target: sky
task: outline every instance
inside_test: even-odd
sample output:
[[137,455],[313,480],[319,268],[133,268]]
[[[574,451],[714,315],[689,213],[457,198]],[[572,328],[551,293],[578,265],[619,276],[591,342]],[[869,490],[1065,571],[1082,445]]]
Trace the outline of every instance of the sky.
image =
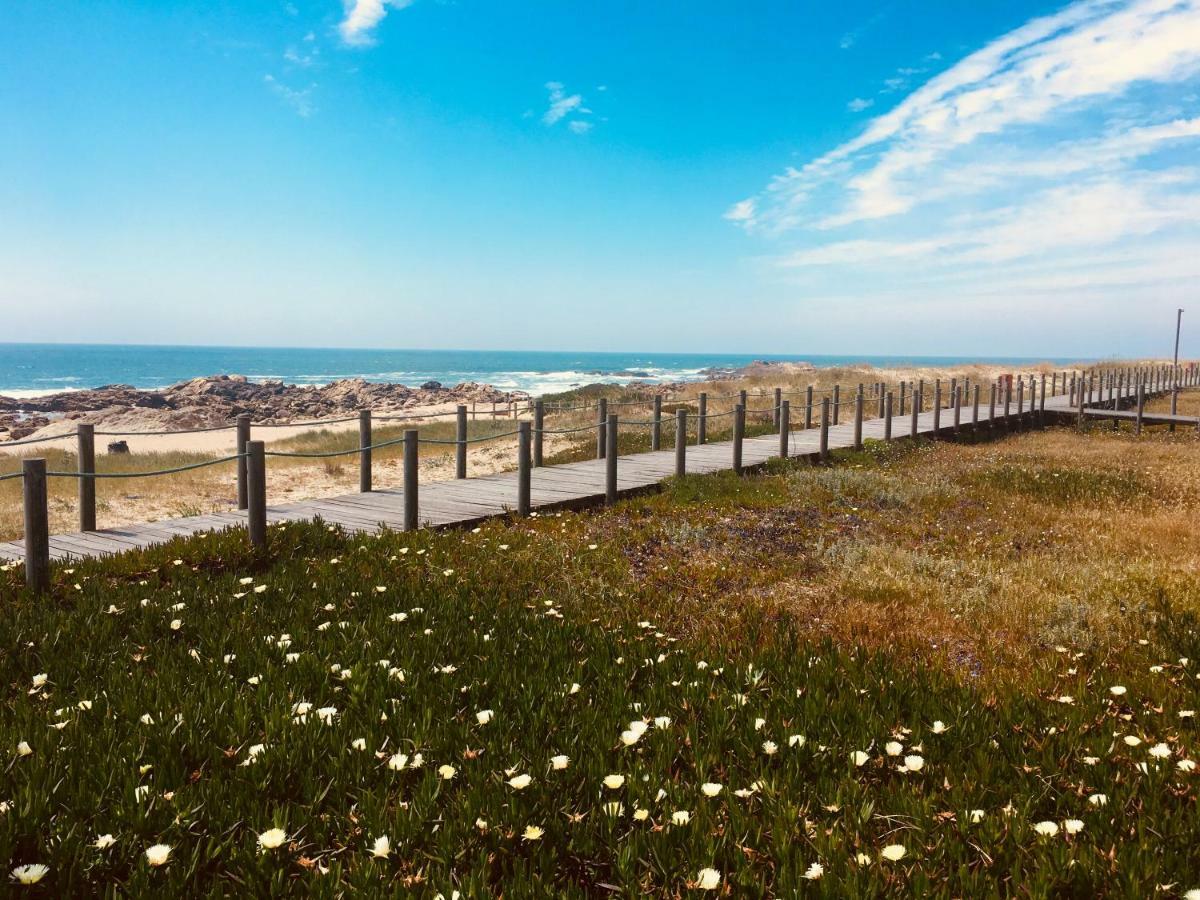
[[475,0],[56,0],[2,0],[0,29],[0,340],[238,345],[1054,356],[1170,356],[1177,307],[1184,307],[1183,356],[1200,349],[1200,47],[1200,0],[887,2],[491,3]]

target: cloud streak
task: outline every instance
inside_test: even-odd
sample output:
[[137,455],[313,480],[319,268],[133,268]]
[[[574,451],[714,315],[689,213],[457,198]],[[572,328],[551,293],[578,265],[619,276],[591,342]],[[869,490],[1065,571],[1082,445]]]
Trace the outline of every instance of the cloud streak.
[[413,0],[345,0],[345,16],[338,26],[338,31],[345,44],[352,46],[369,46],[374,43],[373,30],[386,17],[389,8],[402,9],[410,5]]

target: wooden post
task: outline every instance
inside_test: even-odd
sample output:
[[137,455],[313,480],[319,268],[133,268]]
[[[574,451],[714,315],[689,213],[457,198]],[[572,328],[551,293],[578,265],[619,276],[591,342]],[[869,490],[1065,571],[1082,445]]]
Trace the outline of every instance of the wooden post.
[[953,422],[953,431],[956,436],[961,433],[961,409],[963,389],[962,385],[956,385],[954,390],[953,405],[954,409]]
[[1024,380],[1021,376],[1018,380],[1017,391],[1017,424],[1019,428],[1022,425],[1024,416]]
[[924,397],[924,380],[920,378],[913,394],[913,403],[917,410],[918,415],[924,411],[923,407]]
[[972,392],[973,403],[972,418],[972,433],[978,432],[980,399],[980,384],[974,384]]
[[996,426],[995,417],[997,394],[997,384],[992,381],[990,394],[989,413],[989,427],[993,430]]
[[618,414],[609,414],[607,421],[606,434],[606,446],[605,501],[607,505],[615,504],[617,497],[618,425]]
[[773,424],[778,428],[780,422],[782,398],[782,388],[776,387],[774,390]]
[[829,437],[830,413],[830,398],[827,396],[822,398],[820,430],[819,447],[819,454],[821,461],[827,461],[829,458],[828,435]]
[[833,414],[833,419],[832,424],[837,425],[840,421],[840,384],[835,384],[833,388],[833,404],[832,408]]
[[706,443],[707,407],[707,392],[700,392],[698,399],[697,439],[697,443],[701,445]]
[[745,406],[740,403],[734,409],[732,459],[735,474],[742,474],[743,441],[745,428]]
[[465,479],[467,475],[467,436],[468,432],[466,410],[466,405],[459,405],[457,409],[456,424],[456,479]]
[[859,383],[855,398],[854,442],[854,449],[860,451],[863,449],[863,441],[862,437],[863,429],[864,398],[863,385]]
[[22,459],[24,516],[24,540],[26,584],[35,594],[43,594],[49,591],[50,579],[48,505],[46,463],[44,458]]
[[1038,421],[1039,427],[1044,427],[1045,421],[1046,386],[1046,375],[1042,372],[1041,379],[1041,388],[1039,404]]
[[790,404],[788,400],[780,399],[779,424],[779,453],[780,457],[786,459],[789,454],[790,414]]
[[518,425],[518,487],[517,512],[519,516],[524,517],[530,515],[531,500],[532,434],[531,422],[521,421]]
[[739,404],[745,409],[748,404],[748,398],[747,390],[741,389],[739,392]]
[[1006,380],[1004,392],[1004,424],[1005,428],[1010,428],[1010,415],[1012,396],[1012,386],[1010,380]]
[[544,403],[542,399],[537,399],[534,404],[534,418],[532,430],[532,457],[531,462],[533,467],[543,467],[544,434]]
[[905,415],[906,401],[906,382],[901,380],[899,387],[899,406],[898,415],[902,417]]
[[811,429],[812,425],[813,411],[813,388],[810,384],[806,389],[804,426],[805,430]]
[[885,414],[885,405],[886,401],[882,383],[877,384],[878,394],[878,408],[877,417],[883,418]]
[[1084,383],[1082,377],[1077,384],[1077,426],[1082,429],[1084,422],[1084,414],[1086,399],[1084,388]]
[[653,406],[651,436],[651,451],[659,451],[661,448],[662,405],[662,396],[655,396],[653,399]]
[[247,451],[247,445],[251,438],[251,416],[247,414],[241,414],[236,417],[236,451],[240,457],[236,464],[237,472],[237,506],[239,510],[246,509],[248,505],[248,498],[247,477],[248,461],[245,455]]
[[267,543],[265,447],[262,440],[252,440],[247,443],[247,489],[248,497],[247,520],[250,544],[257,548],[265,548]]
[[83,532],[96,530],[96,482],[93,476],[95,472],[94,425],[87,423],[80,423],[77,427],[77,457],[79,477],[78,491],[79,501],[79,528]]
[[[1172,369],[1170,412],[1172,416],[1177,415],[1178,409],[1179,377],[1178,379],[1178,369]],[[1168,429],[1173,433],[1176,429],[1175,423],[1171,422]]]
[[892,413],[893,399],[893,393],[889,391],[885,394],[884,401],[884,437],[885,441],[892,441],[892,433],[893,417]]
[[921,396],[919,391],[914,391],[910,405],[911,406],[910,415],[911,420],[910,425],[910,437],[915,440],[918,436],[919,421]]
[[1137,389],[1137,402],[1135,426],[1135,434],[1140,435],[1142,431],[1145,397],[1145,382],[1139,381]]
[[412,531],[418,529],[418,430],[408,429],[403,432],[403,526],[405,531]]
[[675,476],[680,477],[685,476],[686,470],[687,413],[685,409],[681,408],[676,410],[675,468]]
[[933,409],[933,438],[938,440],[940,429],[942,401],[940,379],[935,381],[935,387]]
[[608,414],[607,409],[607,398],[600,398],[598,402],[596,449],[596,458],[601,459],[605,458],[607,449],[606,430],[607,418]]
[[371,412],[368,408],[359,412],[360,480],[360,492],[372,492],[372,425]]
[[1056,397],[1057,393],[1057,387],[1058,375],[1057,371],[1052,373],[1051,395]]

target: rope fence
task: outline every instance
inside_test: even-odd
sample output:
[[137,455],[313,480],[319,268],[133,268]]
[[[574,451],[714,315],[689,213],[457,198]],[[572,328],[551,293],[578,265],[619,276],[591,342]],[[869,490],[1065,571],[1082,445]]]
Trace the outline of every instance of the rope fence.
[[[651,450],[660,450],[663,423],[675,418],[675,475],[686,475],[690,420],[698,422],[694,446],[705,445],[707,421],[732,417],[733,471],[741,473],[747,415],[773,415],[782,459],[789,456],[791,435],[819,427],[819,458],[829,459],[831,427],[837,426],[841,404],[852,409],[853,442],[843,430],[840,446],[863,449],[863,423],[866,418],[884,419],[884,440],[892,440],[895,422],[909,418],[911,436],[957,432],[966,424],[976,428],[983,424],[979,406],[987,403],[987,426],[1043,422],[1047,396],[1066,396],[1070,405],[1055,404],[1055,414],[1077,412],[1081,423],[1090,404],[1091,414],[1100,416],[1111,406],[1115,423],[1122,403],[1135,400],[1139,434],[1146,397],[1200,385],[1200,369],[1190,367],[1186,372],[1144,369],[1030,376],[993,381],[951,379],[946,391],[940,380],[900,385],[899,391],[884,391],[882,382],[842,394],[838,385],[829,390],[805,390],[803,427],[791,425],[791,403],[778,398],[799,393],[775,389],[777,406],[750,409],[745,403],[748,392],[718,396],[741,401],[725,412],[708,412],[704,393],[695,414],[680,405],[664,418],[661,397],[653,398],[655,418],[623,420],[607,408],[638,405],[644,401],[596,404],[602,414],[591,423],[569,428],[545,428],[543,403],[530,404],[534,421],[521,420],[514,430],[468,438],[466,406],[458,405],[456,439],[420,438],[418,428],[407,429],[401,437],[375,442],[371,438],[372,415],[369,409],[359,412],[359,445],[332,451],[267,451],[263,440],[251,440],[248,416],[238,422],[238,450],[235,454],[160,470],[133,472],[96,472],[93,439],[98,433],[86,422],[77,427],[79,471],[47,471],[45,458],[23,458],[20,472],[0,474],[0,482],[22,479],[26,515],[25,568],[29,585],[36,593],[49,589],[48,478],[76,478],[79,484],[80,532],[96,531],[95,482],[106,479],[133,479],[165,476],[237,462],[238,510],[245,510],[250,542],[258,548],[266,547],[266,458],[325,459],[359,454],[360,492],[372,492],[372,451],[403,445],[403,520],[405,531],[418,528],[418,457],[420,444],[455,447],[455,479],[467,478],[467,448],[475,444],[517,436],[517,515],[527,515],[531,508],[531,469],[541,467],[544,435],[596,434],[596,458],[605,462],[605,501],[614,502],[617,495],[618,428],[651,428]],[[415,415],[408,417],[381,416],[380,421],[435,418]],[[56,436],[8,444],[17,446],[62,438]],[[868,415],[868,395],[878,415]],[[822,395],[819,405],[808,402],[809,396]],[[813,407],[820,408],[819,422],[814,424]],[[171,433],[190,433],[220,429],[194,429]],[[970,410],[970,423],[964,423],[963,409]],[[354,421],[349,417],[328,423]]]

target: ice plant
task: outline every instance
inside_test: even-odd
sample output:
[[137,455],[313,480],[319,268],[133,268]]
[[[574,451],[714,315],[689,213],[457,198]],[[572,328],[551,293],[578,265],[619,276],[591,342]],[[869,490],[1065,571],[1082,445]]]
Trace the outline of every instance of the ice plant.
[[257,841],[260,851],[275,849],[287,841],[287,834],[282,828],[272,828],[258,835]]
[[714,890],[718,889],[721,883],[721,875],[720,871],[714,868],[702,868],[697,875],[696,884],[700,890]]
[[149,865],[153,867],[158,867],[163,865],[167,862],[172,849],[169,845],[161,844],[155,844],[146,849],[145,854],[146,859]]
[[389,857],[391,852],[390,840],[386,834],[375,839],[369,852],[372,857],[385,859]]
[[906,855],[906,850],[904,846],[899,844],[892,844],[884,847],[880,852],[883,859],[894,862],[898,861]]
[[37,883],[43,879],[45,875],[49,872],[49,868],[45,865],[36,863],[18,866],[13,869],[11,873],[11,877],[14,882],[24,885],[32,885]]

